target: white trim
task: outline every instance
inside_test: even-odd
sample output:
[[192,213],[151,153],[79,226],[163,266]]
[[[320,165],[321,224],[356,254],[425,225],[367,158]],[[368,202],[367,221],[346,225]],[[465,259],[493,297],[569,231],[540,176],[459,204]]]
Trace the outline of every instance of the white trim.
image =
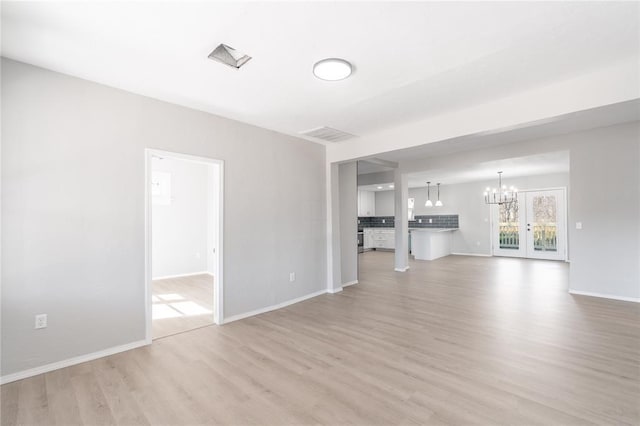
[[491,257],[493,256],[489,254],[471,253],[466,253],[456,252],[452,252],[451,255],[462,256],[467,256],[486,257]]
[[208,271],[199,271],[201,272],[196,272],[180,274],[163,276],[157,277],[152,277],[152,280],[158,280],[176,278],[188,277],[192,276],[203,275],[207,275],[214,276],[214,274]]
[[569,292],[571,294],[585,296],[601,298],[616,300],[631,302],[640,303],[640,298],[626,297],[622,296],[618,296],[606,294],[573,290],[570,289]]
[[0,377],[0,384],[5,384],[30,377],[49,372],[55,370],[71,366],[90,361],[107,356],[123,352],[147,345],[150,343],[145,340],[142,340],[126,344],[79,356],[56,362],[33,368],[10,374]]
[[328,293],[325,289],[312,293],[293,299],[273,305],[255,310],[232,316],[224,319],[224,324],[243,319],[264,313],[283,308],[290,305],[301,302],[314,297]]
[[551,190],[566,190],[566,187],[562,186],[560,187],[553,187],[543,188],[523,189],[518,189],[518,193],[523,192],[535,192]]
[[345,287],[353,285],[358,284],[358,280],[355,280],[345,283],[342,284],[342,287]]
[[224,275],[223,271],[224,231],[224,161],[217,159],[161,150],[146,148],[145,153],[145,268],[145,313],[146,329],[145,340],[149,345],[152,341],[152,280],[157,278],[152,278],[152,209],[150,191],[153,155],[161,156],[193,162],[206,165],[218,165],[218,181],[219,191],[217,199],[218,221],[216,234],[217,238],[215,263],[216,267],[216,281],[214,287],[214,308],[213,319],[215,324],[222,324],[224,320]]
[[343,288],[341,287],[333,289],[328,289],[327,288],[326,293],[331,294],[335,294],[343,291]]

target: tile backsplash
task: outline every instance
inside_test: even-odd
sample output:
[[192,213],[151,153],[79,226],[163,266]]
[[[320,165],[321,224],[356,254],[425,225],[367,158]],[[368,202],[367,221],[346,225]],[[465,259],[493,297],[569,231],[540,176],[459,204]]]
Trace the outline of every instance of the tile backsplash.
[[[458,215],[416,215],[414,220],[409,222],[409,228],[459,228],[459,222]],[[376,216],[374,217],[358,217],[358,228],[393,228],[395,225],[395,216]],[[429,219],[431,219],[432,223],[429,223]]]

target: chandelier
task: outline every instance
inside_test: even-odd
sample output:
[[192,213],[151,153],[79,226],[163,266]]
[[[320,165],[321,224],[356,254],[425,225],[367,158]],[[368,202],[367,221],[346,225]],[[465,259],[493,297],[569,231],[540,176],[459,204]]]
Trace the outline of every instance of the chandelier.
[[498,188],[493,188],[487,187],[484,193],[485,204],[509,205],[513,203],[517,203],[518,190],[513,186],[508,187],[502,184],[501,174],[504,172],[500,171],[498,172],[499,178],[499,183]]

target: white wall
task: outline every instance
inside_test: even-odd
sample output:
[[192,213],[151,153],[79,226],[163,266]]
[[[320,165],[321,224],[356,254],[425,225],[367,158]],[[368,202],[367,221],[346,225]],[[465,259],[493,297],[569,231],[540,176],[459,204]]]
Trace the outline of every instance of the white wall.
[[[142,340],[145,336],[144,255],[145,231],[145,147],[225,160],[224,273],[224,317],[246,313],[326,289],[325,147],[303,140],[9,60],[2,59],[2,375]],[[48,313],[50,326],[43,330],[33,330],[34,314]],[[289,283],[289,272],[296,272],[296,283]]]
[[152,171],[169,173],[171,177],[171,198],[169,204],[152,203],[152,274],[154,278],[202,272],[206,272],[208,268],[207,261],[210,227],[209,218],[212,212],[209,207],[209,168],[213,166],[165,157],[162,159],[152,158]]
[[[441,199],[443,203],[443,207],[426,207],[427,188],[409,188],[409,198],[415,198],[414,215],[442,215],[455,214],[459,215],[459,231],[453,233],[452,252],[457,253],[482,254],[491,255],[490,218],[489,206],[484,203],[483,191],[488,186],[497,187],[497,180],[491,180],[449,185],[441,185]],[[515,186],[522,190],[569,186],[569,173],[556,174],[509,178],[508,176],[504,176],[504,183]],[[387,215],[393,215],[394,206],[393,191],[378,191],[376,195],[376,213],[380,209]],[[437,198],[437,189],[431,188],[431,198],[434,203]]]

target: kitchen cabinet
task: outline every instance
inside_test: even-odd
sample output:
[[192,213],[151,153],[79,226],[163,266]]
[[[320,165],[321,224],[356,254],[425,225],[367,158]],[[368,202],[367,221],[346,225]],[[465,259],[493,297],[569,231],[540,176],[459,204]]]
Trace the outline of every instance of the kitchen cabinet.
[[358,190],[358,216],[360,217],[375,216],[375,191]]
[[363,244],[364,242],[364,249],[369,249],[373,248],[374,244],[373,233],[373,229],[369,228],[365,228],[367,229],[364,229],[364,239]]
[[370,249],[374,248],[377,249],[386,249],[395,250],[395,230],[388,228],[364,228],[364,249]]
[[411,243],[412,253],[417,260],[433,260],[442,257],[447,256],[451,254],[452,240],[452,233],[458,229],[452,228],[430,228],[425,229],[413,229],[411,233]]

